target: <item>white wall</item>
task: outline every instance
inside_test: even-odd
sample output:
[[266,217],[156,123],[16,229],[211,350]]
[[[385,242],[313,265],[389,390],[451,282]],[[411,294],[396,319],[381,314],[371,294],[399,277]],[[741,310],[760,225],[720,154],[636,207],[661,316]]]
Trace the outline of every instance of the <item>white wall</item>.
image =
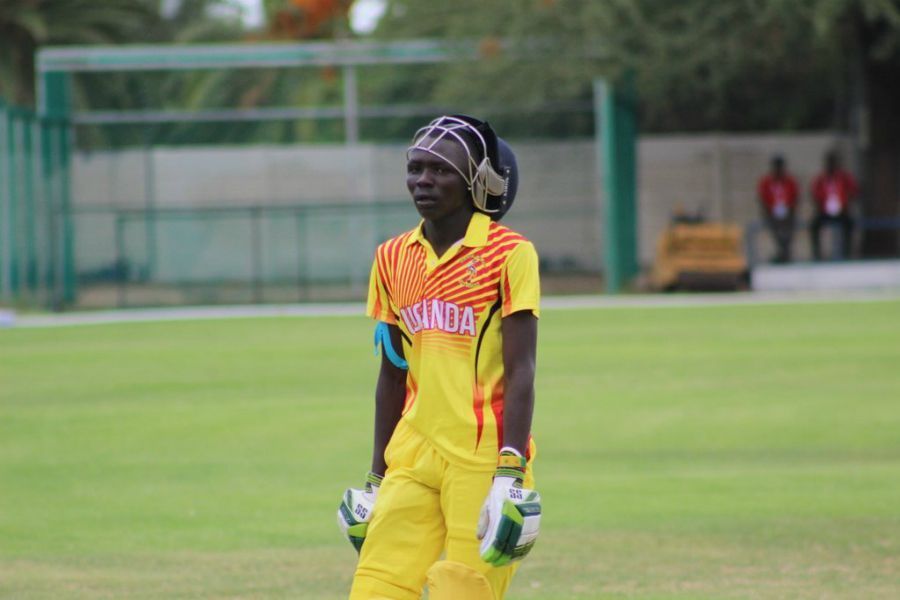
[[[161,208],[317,204],[339,204],[406,199],[404,172],[404,146],[353,145],[201,147],[169,148],[75,155],[73,165],[73,200],[77,208],[96,207],[139,208],[152,203]],[[652,263],[656,240],[677,206],[690,211],[702,210],[709,218],[746,225],[759,217],[754,188],[775,153],[783,154],[803,191],[802,216],[809,212],[808,183],[820,167],[824,151],[844,141],[832,132],[797,134],[722,134],[641,136],[639,143],[639,257],[644,266]],[[520,187],[514,208],[504,221],[532,238],[547,263],[595,270],[601,268],[602,175],[596,172],[595,146],[592,140],[513,142],[520,166]],[[114,244],[111,217],[97,216],[76,221],[79,265],[108,265]],[[799,235],[794,243],[800,257],[807,255],[807,236]],[[207,243],[228,248],[227,227],[219,240],[212,239]],[[760,237],[763,257],[772,250],[766,235]],[[398,233],[415,217],[395,220]],[[382,230],[393,231],[391,221]],[[266,240],[274,249],[278,240]]]

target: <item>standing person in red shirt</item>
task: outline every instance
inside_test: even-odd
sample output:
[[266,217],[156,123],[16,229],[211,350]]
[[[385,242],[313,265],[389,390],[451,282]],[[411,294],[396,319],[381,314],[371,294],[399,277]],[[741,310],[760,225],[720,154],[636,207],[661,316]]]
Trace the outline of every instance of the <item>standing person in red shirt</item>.
[[825,155],[825,171],[816,177],[812,184],[811,190],[816,212],[810,226],[812,249],[815,260],[821,260],[820,233],[824,224],[837,223],[842,226],[842,249],[844,258],[849,258],[851,251],[853,221],[849,210],[851,201],[857,196],[858,186],[852,175],[841,168],[839,155],[833,150]]
[[771,165],[771,171],[758,182],[758,195],[765,218],[777,246],[777,253],[773,262],[785,263],[790,261],[792,239],[795,225],[795,217],[798,194],[798,188],[795,180],[786,170],[784,157],[777,155],[772,158]]

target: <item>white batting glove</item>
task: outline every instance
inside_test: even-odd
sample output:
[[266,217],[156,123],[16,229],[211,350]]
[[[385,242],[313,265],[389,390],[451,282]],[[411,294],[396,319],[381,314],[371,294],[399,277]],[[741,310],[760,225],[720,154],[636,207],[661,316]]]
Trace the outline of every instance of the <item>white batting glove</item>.
[[513,467],[513,458],[506,458],[501,452],[500,463],[490,491],[482,507],[477,530],[477,538],[481,540],[480,551],[481,558],[486,562],[498,567],[523,558],[530,552],[538,536],[541,516],[541,503],[540,496],[536,491],[522,488],[525,460],[521,457],[514,457],[521,461],[521,467]]
[[383,477],[373,472],[369,472],[366,479],[366,483],[364,489],[348,488],[345,492],[337,512],[337,519],[338,525],[344,535],[358,552],[360,552],[367,533],[368,526]]

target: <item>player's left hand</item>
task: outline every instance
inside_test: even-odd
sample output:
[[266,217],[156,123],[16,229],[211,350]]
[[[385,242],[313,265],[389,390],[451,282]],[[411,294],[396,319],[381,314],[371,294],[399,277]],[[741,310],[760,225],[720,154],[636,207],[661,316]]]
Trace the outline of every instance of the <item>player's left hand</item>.
[[538,536],[541,516],[541,503],[540,496],[536,491],[522,488],[521,479],[515,477],[495,476],[492,487],[482,507],[477,530],[477,538],[481,540],[480,551],[481,558],[488,563],[498,567],[523,558],[530,552]]

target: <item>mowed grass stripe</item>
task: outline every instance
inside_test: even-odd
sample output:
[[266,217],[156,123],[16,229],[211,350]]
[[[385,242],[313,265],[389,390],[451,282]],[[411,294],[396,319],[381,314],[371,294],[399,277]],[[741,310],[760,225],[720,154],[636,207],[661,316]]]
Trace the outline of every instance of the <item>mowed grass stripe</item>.
[[[509,598],[894,598],[900,589],[900,302],[838,304],[546,311],[541,319],[535,433],[540,448],[536,471],[546,510],[541,541],[517,575]],[[363,318],[276,318],[268,319],[122,324],[77,328],[0,330],[0,597],[53,598],[344,598],[356,556],[337,533],[333,514],[343,487],[361,484],[370,451],[372,396],[378,361],[371,356],[371,325]]]

